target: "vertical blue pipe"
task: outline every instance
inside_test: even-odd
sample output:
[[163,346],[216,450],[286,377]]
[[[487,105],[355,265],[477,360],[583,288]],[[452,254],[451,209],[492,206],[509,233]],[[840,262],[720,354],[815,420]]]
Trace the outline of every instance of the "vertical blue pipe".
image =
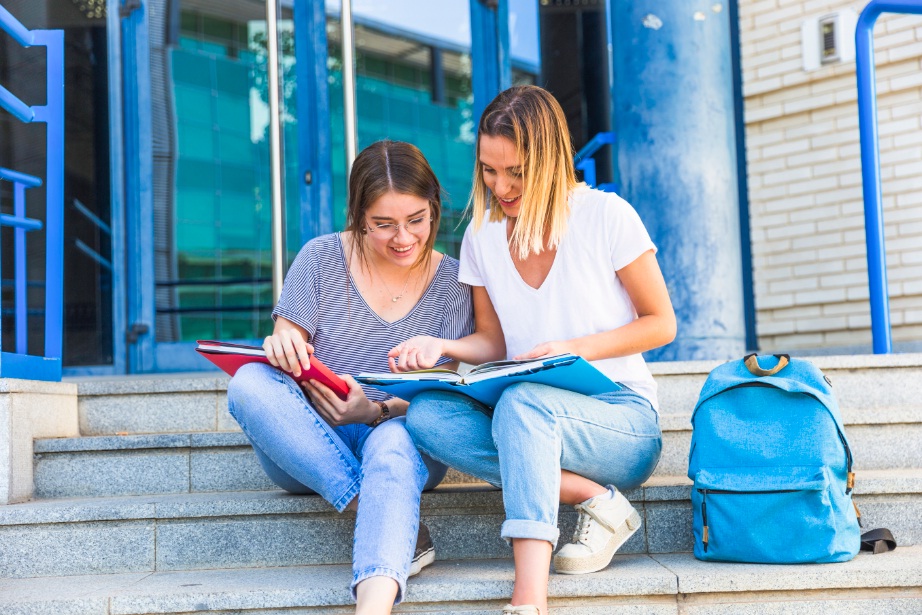
[[113,370],[115,374],[124,374],[127,370],[127,361],[125,332],[127,328],[127,266],[125,257],[127,244],[125,220],[125,171],[127,162],[124,155],[125,143],[123,96],[122,31],[119,10],[121,0],[107,0],[107,13],[106,22],[108,54],[109,104],[110,199],[111,251],[113,268],[112,275],[112,308]]
[[[14,232],[14,255],[15,311],[16,353],[24,355],[28,353],[27,332],[28,319],[27,292],[26,248],[25,228],[16,226]],[[14,216],[23,220],[26,216],[25,187],[22,183],[14,182]]]
[[298,121],[298,135],[301,214],[300,219],[300,237],[302,244],[318,235],[333,232],[332,155],[328,84],[326,20],[324,2],[295,2],[294,7]]
[[146,327],[146,333],[140,333],[137,342],[127,348],[129,373],[151,372],[156,368],[155,355],[155,290],[153,252],[153,211],[150,61],[148,1],[142,0],[141,4],[122,20],[124,104],[124,116],[126,171],[125,187],[126,191],[125,218],[127,242],[126,251],[127,269],[126,273],[127,297],[127,325],[129,329],[135,326]]
[[612,74],[611,95],[613,111],[612,130],[618,135],[617,160],[622,195],[636,207],[659,250],[658,256],[679,321],[676,341],[648,355],[653,360],[722,359],[740,356],[745,350],[736,129],[734,103],[730,13],[725,2],[691,3],[686,0],[608,0]]
[[35,44],[47,46],[46,73],[47,99],[45,107],[35,107],[36,119],[47,123],[46,148],[46,262],[45,285],[45,328],[44,357],[49,358],[61,358],[63,341],[63,252],[64,234],[63,230],[64,134],[64,32],[59,30],[34,31]]
[[884,235],[882,194],[880,170],[878,122],[874,57],[873,30],[877,19],[883,12],[922,14],[922,0],[895,0],[883,1],[871,0],[859,17],[856,27],[856,74],[858,90],[858,104],[865,224],[873,349],[874,354],[886,354],[892,351],[891,330]]
[[472,85],[474,90],[473,121],[476,126],[485,107],[499,92],[511,86],[511,66],[510,41],[508,23],[508,0],[498,0],[495,8],[491,8],[482,0],[470,0],[471,28]]

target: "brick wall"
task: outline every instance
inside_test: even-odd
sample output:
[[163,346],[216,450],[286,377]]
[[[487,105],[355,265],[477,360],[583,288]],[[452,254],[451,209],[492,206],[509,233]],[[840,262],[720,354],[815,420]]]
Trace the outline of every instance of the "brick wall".
[[[828,65],[809,73],[802,71],[801,26],[805,18],[816,17],[850,7],[859,12],[866,3],[829,0],[743,0],[739,2],[755,296],[760,347],[764,350],[871,347],[870,323],[854,62]],[[875,28],[881,163],[889,285],[894,342],[914,344],[922,342],[922,16],[883,15]]]

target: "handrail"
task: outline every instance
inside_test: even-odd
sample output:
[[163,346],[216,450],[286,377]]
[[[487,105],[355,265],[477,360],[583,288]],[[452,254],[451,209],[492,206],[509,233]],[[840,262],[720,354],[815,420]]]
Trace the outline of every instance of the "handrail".
[[18,43],[24,47],[29,47],[35,45],[33,33],[26,28],[0,4],[0,28],[9,34]]
[[16,183],[20,183],[28,187],[39,187],[42,183],[41,179],[33,176],[6,168],[0,166],[0,180],[5,180]]
[[27,105],[0,84],[0,107],[6,110],[22,122],[27,123],[34,121],[34,111]]
[[892,336],[890,319],[884,236],[880,166],[873,36],[873,29],[877,19],[883,13],[899,13],[922,14],[922,0],[871,0],[859,16],[856,27],[856,72],[858,92],[858,109],[865,223],[873,352],[877,354],[889,354],[892,349]]
[[[57,381],[61,379],[63,308],[63,233],[64,127],[64,36],[62,30],[29,30],[0,5],[0,28],[23,47],[42,46],[46,48],[45,105],[28,105],[0,85],[0,107],[24,123],[46,123],[45,222],[26,217],[25,190],[43,185],[41,179],[10,169],[0,168],[0,180],[12,181],[14,189],[14,213],[0,215],[0,226],[14,227],[14,294],[16,342],[15,353],[0,352],[0,377],[10,377]],[[28,309],[26,291],[28,287],[25,233],[45,228],[45,253],[44,354],[39,357],[27,355]]]
[[616,141],[616,136],[614,132],[599,132],[578,151],[575,156],[575,168],[583,172],[584,182],[591,187],[595,187],[596,183],[596,163],[593,157],[597,151],[606,145],[613,145]]

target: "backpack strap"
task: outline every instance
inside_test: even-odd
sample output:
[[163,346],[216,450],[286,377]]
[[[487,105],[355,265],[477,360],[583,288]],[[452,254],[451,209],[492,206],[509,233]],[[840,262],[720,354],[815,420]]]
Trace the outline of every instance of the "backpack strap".
[[883,528],[879,528],[867,531],[861,535],[861,543],[860,550],[871,552],[877,554],[894,550],[898,546],[890,530]]
[[774,368],[766,370],[760,367],[755,352],[745,356],[743,360],[746,367],[753,375],[761,377],[774,375],[783,369],[788,365],[790,358],[789,354],[776,354],[775,357],[779,359],[778,363]]

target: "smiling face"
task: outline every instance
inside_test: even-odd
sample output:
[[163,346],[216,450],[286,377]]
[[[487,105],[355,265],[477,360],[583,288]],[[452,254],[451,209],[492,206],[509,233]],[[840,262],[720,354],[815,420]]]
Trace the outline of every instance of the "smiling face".
[[514,218],[518,216],[521,205],[523,186],[523,164],[518,156],[515,144],[509,139],[503,136],[490,136],[482,133],[479,139],[479,160],[483,182],[493,195],[507,217]]
[[389,191],[372,203],[365,211],[365,228],[364,243],[367,257],[388,262],[400,266],[411,266],[418,262],[421,254],[428,249],[427,245],[432,229],[431,220],[432,208],[428,200],[418,196]]

